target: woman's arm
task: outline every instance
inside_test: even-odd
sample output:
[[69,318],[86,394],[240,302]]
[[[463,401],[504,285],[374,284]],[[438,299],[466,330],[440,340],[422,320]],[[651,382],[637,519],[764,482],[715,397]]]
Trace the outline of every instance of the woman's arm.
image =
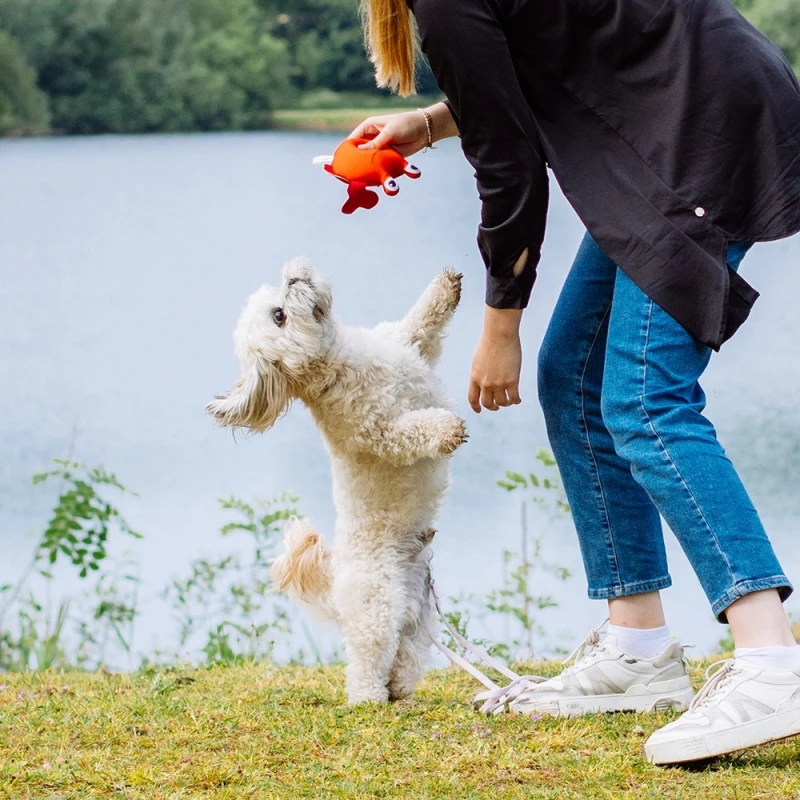
[[520,403],[519,386],[522,357],[521,343],[519,333],[522,311],[515,309],[497,309],[486,306],[483,332],[474,354],[469,380],[468,401],[474,412],[480,413],[482,406],[492,411]]
[[[487,306],[521,309],[527,305],[534,280],[544,233],[548,201],[548,182],[545,161],[531,109],[519,83],[503,25],[502,4],[497,0],[414,0],[413,8],[421,36],[422,46],[438,83],[450,103],[465,155],[475,171],[483,212],[477,240],[487,268]],[[527,249],[527,258],[521,259]]]
[[[360,138],[366,136],[376,137],[369,143],[361,146],[364,149],[373,149],[391,145],[406,157],[410,156],[429,146],[428,129],[424,114],[416,110],[414,111],[370,117],[363,122],[350,134],[349,138]],[[430,115],[432,143],[458,135],[458,129],[446,103],[439,102],[424,109]]]
[[474,168],[482,207],[477,241],[487,269],[486,310],[483,332],[474,357],[470,378],[469,399],[474,411],[482,407],[492,410],[520,402],[518,388],[521,365],[521,349],[518,332],[522,310],[527,306],[536,275],[545,228],[548,200],[548,182],[545,160],[530,107],[517,78],[504,28],[503,9],[499,0],[414,0],[413,4],[423,47],[440,88],[447,96],[465,155]]

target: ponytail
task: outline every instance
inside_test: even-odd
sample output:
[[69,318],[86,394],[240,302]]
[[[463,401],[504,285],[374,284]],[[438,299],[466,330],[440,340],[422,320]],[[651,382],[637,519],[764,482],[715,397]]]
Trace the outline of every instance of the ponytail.
[[377,85],[404,96],[415,94],[415,66],[418,47],[416,34],[411,12],[405,0],[361,0],[361,12],[368,54],[374,66]]

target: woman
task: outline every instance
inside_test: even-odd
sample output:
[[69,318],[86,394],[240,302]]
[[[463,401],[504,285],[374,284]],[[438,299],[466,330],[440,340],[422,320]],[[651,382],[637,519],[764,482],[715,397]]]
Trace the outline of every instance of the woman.
[[591,597],[608,601],[610,624],[602,641],[595,638],[574,665],[555,679],[528,687],[511,705],[517,711],[568,715],[607,710],[686,709],[691,696],[682,649],[669,635],[658,592],[670,585],[660,521],[662,515],[680,541],[720,621],[731,624],[736,656],[712,676],[684,716],[654,733],[645,748],[654,763],[675,763],[717,755],[800,732],[800,654],[781,604],[792,592],[749,497],[706,418],[699,380],[711,356],[743,323],[758,295],[736,272],[751,243],[788,236],[800,230],[800,87],[783,56],[724,0],[411,0],[410,13],[403,0],[366,0],[368,39],[379,83],[408,95],[413,89],[416,19],[423,51],[447,100],[425,110],[367,119],[353,134],[375,135],[371,147],[392,144],[406,156],[455,134],[475,171],[483,209],[478,241],[487,269],[486,317],[470,375],[469,402],[476,413],[519,403],[520,319],[532,289],[545,227],[549,167],[588,230],[557,305],[539,357],[539,391],[549,434],[576,524]]

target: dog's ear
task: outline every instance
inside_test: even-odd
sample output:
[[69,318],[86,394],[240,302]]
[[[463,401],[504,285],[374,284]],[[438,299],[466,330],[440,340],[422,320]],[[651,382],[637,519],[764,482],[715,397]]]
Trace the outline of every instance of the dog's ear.
[[277,365],[262,358],[257,357],[227,395],[222,395],[207,405],[206,410],[220,427],[246,428],[255,432],[262,432],[272,427],[281,415],[288,410],[291,399],[287,382]]

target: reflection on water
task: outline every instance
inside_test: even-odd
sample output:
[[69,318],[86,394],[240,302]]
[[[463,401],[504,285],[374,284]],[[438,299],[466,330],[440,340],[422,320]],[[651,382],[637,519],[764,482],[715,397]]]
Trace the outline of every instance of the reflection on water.
[[[561,195],[554,195],[540,277],[524,325],[523,406],[475,418],[464,397],[467,374],[482,315],[482,270],[473,240],[478,211],[471,171],[453,142],[418,158],[423,180],[404,183],[398,198],[382,198],[376,210],[341,216],[342,188],[309,164],[313,155],[331,151],[336,137],[305,134],[236,135],[2,142],[0,160],[5,186],[0,202],[4,231],[0,241],[0,359],[4,378],[0,406],[0,528],[5,546],[0,585],[13,576],[26,559],[32,529],[41,524],[49,499],[30,486],[30,475],[73,447],[76,458],[106,464],[142,496],[124,505],[135,526],[145,533],[143,572],[150,591],[162,586],[192,558],[215,549],[220,515],[214,499],[228,494],[272,496],[287,488],[301,497],[301,507],[326,532],[333,528],[329,466],[308,414],[298,407],[265,437],[231,439],[202,416],[204,403],[236,378],[231,332],[245,297],[263,281],[276,280],[283,260],[304,253],[333,279],[337,312],[348,323],[369,325],[402,315],[437,271],[450,263],[466,273],[464,299],[445,350],[441,374],[470,426],[471,440],[453,460],[454,485],[441,519],[434,566],[444,593],[481,592],[501,582],[501,549],[518,547],[519,507],[494,483],[507,467],[526,471],[546,437],[536,400],[534,360],[548,317],[583,230]],[[798,342],[800,322],[792,301],[800,293],[799,238],[751,250],[743,272],[764,293],[748,326],[713,361],[705,383],[710,413],[764,516],[789,575],[800,574],[795,538],[800,520],[800,454]],[[567,586],[556,586],[562,608],[548,613],[554,639],[573,640],[605,614],[601,604],[586,601],[574,532],[539,516],[531,521],[545,536],[550,559],[571,567],[576,576]],[[675,632],[708,649],[720,634],[701,593],[672,536],[667,539],[677,589],[664,596]],[[171,629],[156,601],[148,605],[138,632],[142,649]]]

